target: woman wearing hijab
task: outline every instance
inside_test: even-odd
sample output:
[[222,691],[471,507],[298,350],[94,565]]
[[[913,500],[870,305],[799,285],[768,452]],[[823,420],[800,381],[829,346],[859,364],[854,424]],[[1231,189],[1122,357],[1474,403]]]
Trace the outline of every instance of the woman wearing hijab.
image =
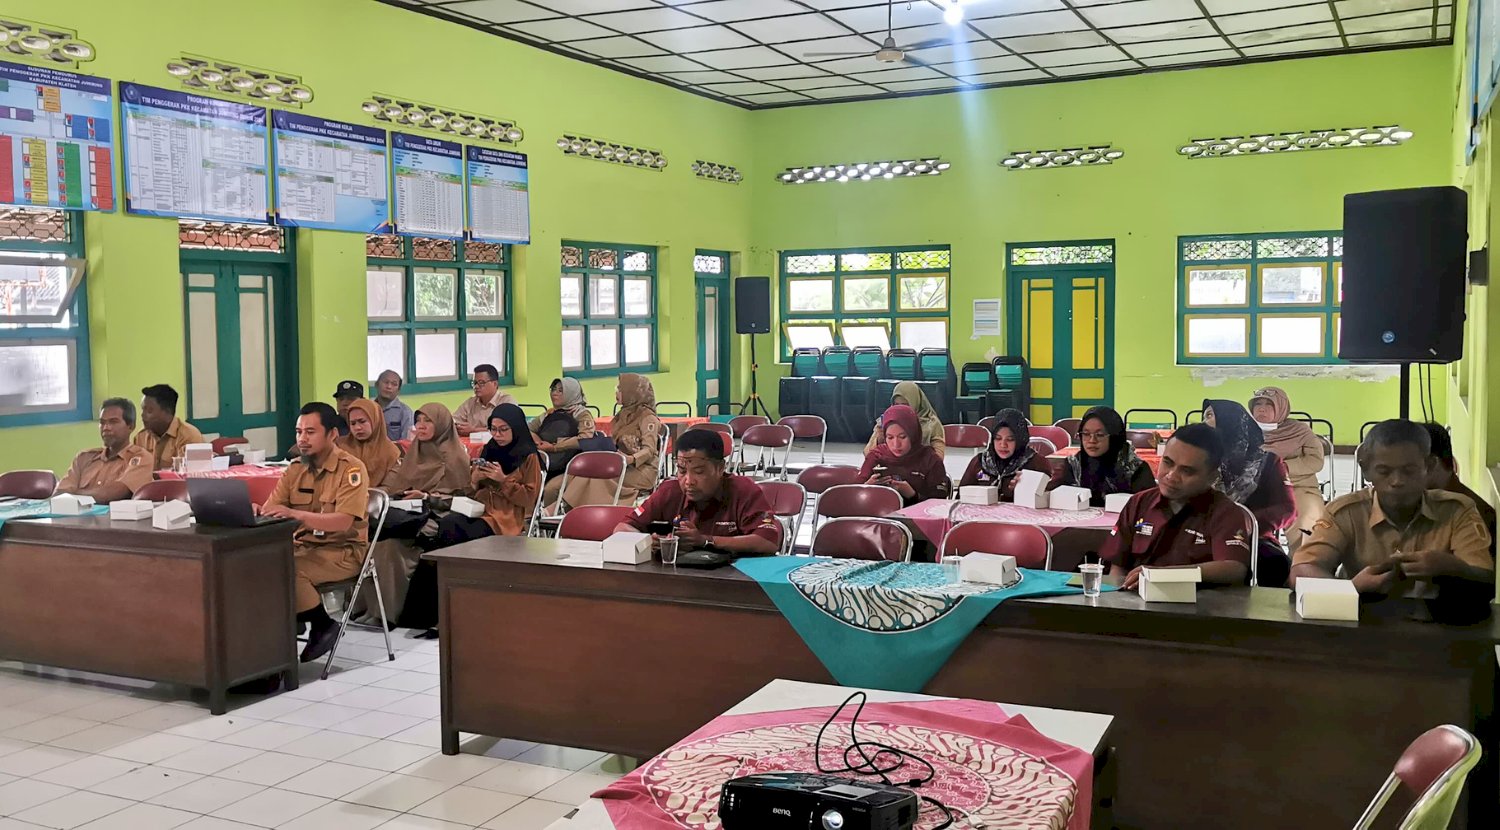
[[951,487],[942,459],[931,447],[921,442],[921,425],[916,410],[906,405],[893,405],[882,415],[881,430],[884,440],[867,454],[859,475],[866,483],[890,486],[901,494],[904,504],[909,506],[923,500],[948,498]]
[[[1005,409],[997,414],[990,441],[983,452],[972,458],[961,480],[960,486],[998,486],[1002,501],[1013,501],[1015,487],[1019,473],[1024,470],[1034,470],[1052,478],[1052,470],[1046,459],[1030,447],[1030,435],[1024,415],[1016,409]],[[1051,482],[1048,489],[1057,486],[1057,482]]]
[[1137,456],[1126,434],[1126,425],[1118,412],[1108,406],[1098,406],[1085,411],[1079,431],[1081,451],[1069,457],[1060,484],[1085,488],[1091,491],[1090,504],[1103,507],[1107,495],[1119,493],[1131,494],[1155,487],[1156,481],[1149,466]]
[[1323,516],[1325,507],[1318,475],[1324,466],[1325,446],[1307,423],[1290,418],[1291,407],[1286,392],[1279,387],[1267,387],[1255,392],[1249,404],[1250,413],[1263,434],[1263,448],[1275,454],[1285,463],[1293,489],[1297,517],[1295,526],[1288,532],[1288,552],[1295,552],[1316,521]]
[[1260,579],[1262,585],[1280,587],[1284,585],[1290,569],[1289,559],[1277,541],[1279,532],[1291,526],[1298,515],[1287,468],[1280,458],[1262,448],[1264,434],[1246,409],[1234,401],[1205,399],[1204,404],[1204,421],[1220,432],[1226,452],[1219,468],[1220,478],[1215,488],[1251,511],[1260,526]]
[[649,379],[639,374],[627,373],[619,375],[616,398],[621,407],[612,420],[611,436],[618,451],[626,456],[627,464],[618,502],[614,501],[614,482],[580,479],[570,480],[562,498],[569,507],[597,504],[632,504],[641,493],[653,489],[658,481],[662,425],[655,412],[656,401],[653,387]]
[[[915,410],[920,422],[921,442],[933,449],[940,458],[944,457],[946,448],[943,424],[930,401],[918,385],[911,381],[903,381],[894,387],[891,401],[891,405],[905,405]],[[870,453],[884,440],[882,423],[878,421],[864,450],[866,454]]]
[[337,445],[363,462],[371,487],[381,487],[392,469],[396,467],[401,457],[400,449],[388,436],[381,408],[371,400],[361,398],[351,402],[347,417],[350,433],[335,440]]
[[[540,458],[523,412],[517,405],[505,403],[496,407],[489,417],[488,426],[491,436],[471,474],[474,497],[485,505],[485,514],[475,519],[452,513],[443,516],[439,522],[437,535],[422,545],[425,550],[434,550],[494,535],[518,536],[522,534],[535,507],[542,480]],[[423,560],[413,573],[398,623],[400,627],[424,629],[427,637],[436,637],[437,605],[436,567]]]
[[580,441],[594,437],[596,428],[592,412],[588,408],[581,384],[575,378],[563,377],[553,381],[550,387],[552,407],[528,424],[536,447],[547,454],[548,467],[544,472],[549,476],[545,501],[554,503],[561,486],[561,477],[570,459],[580,451]]

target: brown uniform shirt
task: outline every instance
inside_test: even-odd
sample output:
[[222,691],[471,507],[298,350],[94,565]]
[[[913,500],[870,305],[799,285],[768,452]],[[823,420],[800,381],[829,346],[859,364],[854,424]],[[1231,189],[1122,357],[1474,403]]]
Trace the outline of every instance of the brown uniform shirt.
[[288,467],[266,504],[285,505],[297,510],[319,513],[346,513],[355,518],[349,529],[338,533],[317,531],[301,526],[294,534],[294,546],[334,546],[361,550],[367,543],[367,518],[369,483],[362,463],[344,450],[334,447],[321,466],[311,466],[298,462]]
[[133,494],[153,480],[151,457],[147,451],[133,444],[127,444],[118,454],[111,457],[103,447],[80,452],[74,459],[57,489],[58,493],[74,493],[117,482],[125,484]]
[[[1386,560],[1397,551],[1449,550],[1468,565],[1488,569],[1494,568],[1490,553],[1490,535],[1474,505],[1468,498],[1439,490],[1428,490],[1417,514],[1407,528],[1398,527],[1381,511],[1373,489],[1366,489],[1337,499],[1328,505],[1325,515],[1314,524],[1311,535],[1294,554],[1293,565],[1314,564],[1331,573],[1342,564],[1345,578],[1351,578],[1366,567]],[[1436,587],[1424,580],[1407,579],[1393,586],[1392,596],[1436,597]]]
[[189,444],[206,443],[204,436],[197,428],[178,418],[174,418],[164,435],[159,438],[148,429],[142,428],[134,437],[133,444],[142,448],[153,455],[155,470],[169,469],[172,465],[172,460],[184,454],[185,447]]

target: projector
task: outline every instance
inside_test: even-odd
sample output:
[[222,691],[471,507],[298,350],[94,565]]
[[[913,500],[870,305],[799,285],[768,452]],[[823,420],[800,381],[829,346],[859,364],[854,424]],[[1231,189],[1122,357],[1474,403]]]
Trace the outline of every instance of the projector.
[[725,783],[721,792],[719,815],[724,830],[776,830],[780,828],[808,830],[908,830],[914,826],[919,806],[917,796],[905,788],[816,773],[780,772],[739,777]]

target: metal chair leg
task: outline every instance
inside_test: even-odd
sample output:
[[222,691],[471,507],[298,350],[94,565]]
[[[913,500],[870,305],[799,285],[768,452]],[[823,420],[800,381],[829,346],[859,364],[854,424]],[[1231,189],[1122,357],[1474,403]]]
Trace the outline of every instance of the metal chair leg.
[[387,613],[383,601],[377,569],[372,562],[370,573],[374,587],[381,621],[381,627],[388,655],[388,661],[395,661],[395,657],[390,637],[390,625],[387,618]]
[[351,616],[354,600],[357,594],[359,581],[349,591],[345,603],[334,645],[329,652],[320,679],[327,680],[332,663],[335,658]]

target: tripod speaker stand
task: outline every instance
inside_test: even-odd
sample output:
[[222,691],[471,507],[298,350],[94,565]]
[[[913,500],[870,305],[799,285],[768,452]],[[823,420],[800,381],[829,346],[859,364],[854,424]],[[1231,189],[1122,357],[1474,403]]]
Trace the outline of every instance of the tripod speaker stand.
[[751,362],[750,391],[747,398],[741,405],[741,415],[761,415],[770,420],[770,413],[758,393],[758,381],[757,377],[758,367],[755,346],[755,334],[751,333],[749,337],[750,342]]

